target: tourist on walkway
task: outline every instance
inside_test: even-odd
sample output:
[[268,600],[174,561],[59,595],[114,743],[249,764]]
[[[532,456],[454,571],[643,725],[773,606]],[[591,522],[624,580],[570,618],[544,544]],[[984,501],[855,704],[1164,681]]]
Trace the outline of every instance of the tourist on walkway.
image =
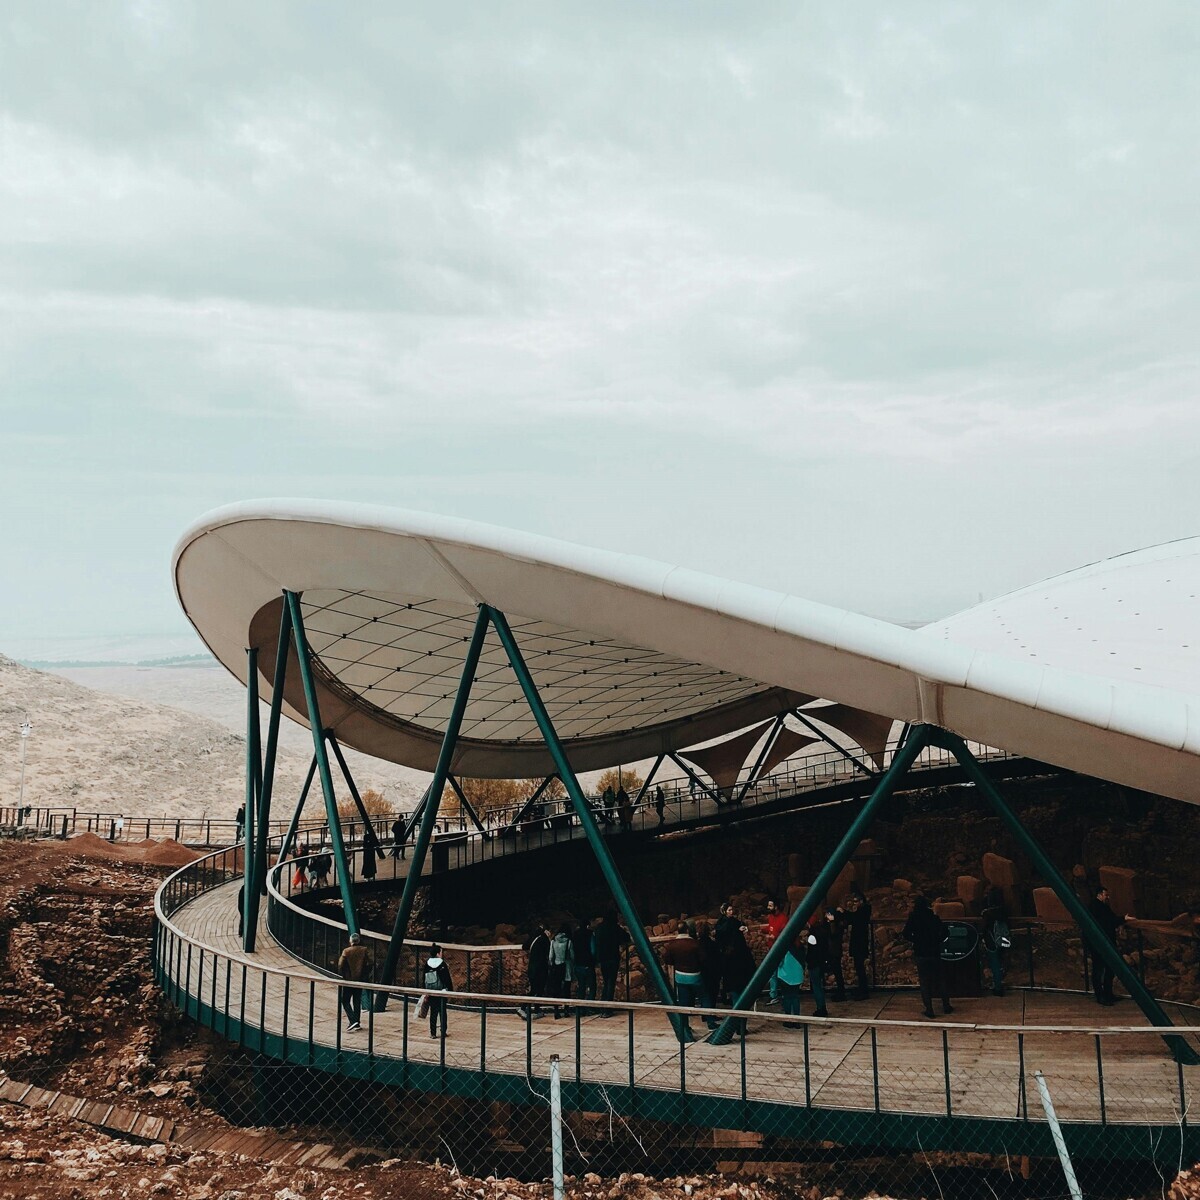
[[237,843],[242,841],[245,827],[245,807],[243,803],[237,810],[235,816],[236,830],[234,842]]
[[[689,921],[677,931],[675,936],[662,950],[663,961],[674,969],[674,981],[677,1000],[680,1005],[706,1008],[713,1008],[711,996],[707,993],[703,978],[701,948],[696,936],[695,926]],[[687,1041],[693,1037],[689,1020],[682,1016],[682,1031]],[[707,1015],[704,1019],[708,1029],[715,1029],[719,1022],[714,1018]]]
[[625,788],[621,786],[616,796],[616,800],[621,832],[626,833],[632,832],[633,826],[633,807],[631,799]]
[[849,955],[854,964],[856,977],[855,999],[863,1000],[869,997],[869,989],[867,964],[870,952],[872,905],[856,882],[851,887],[845,910],[845,918],[849,933],[848,944]]
[[311,868],[314,877],[313,883],[322,887],[328,886],[329,878],[333,865],[332,856],[328,853],[323,853],[316,856],[312,861]]
[[721,960],[721,989],[728,1003],[736,1002],[754,972],[755,964],[753,955],[746,940],[748,928],[736,914],[731,903],[723,905],[715,930],[715,939]]
[[596,964],[590,918],[580,922],[572,934],[572,940],[574,959],[574,969],[577,987],[576,994],[578,999],[592,1001],[596,996]]
[[[540,922],[534,933],[523,946],[527,956],[527,988],[529,996],[541,998],[547,995],[549,972],[550,933]],[[539,1017],[543,1015],[542,1007],[534,1005],[531,1009],[523,1006],[518,1010],[523,1017]]]
[[825,977],[829,969],[831,950],[830,923],[828,919],[829,909],[818,911],[810,923],[807,938],[807,967],[809,980],[815,1006],[814,1017],[828,1017],[825,983]]
[[988,891],[984,908],[981,913],[981,937],[990,968],[993,995],[1000,996],[1004,995],[1003,982],[1004,977],[1002,955],[1009,948],[1010,942],[1007,912],[1002,889],[993,885]]
[[665,795],[660,784],[655,786],[653,805],[658,819],[658,823],[661,827],[665,822]]
[[700,969],[705,990],[711,1001],[716,1005],[721,981],[721,961],[720,954],[713,937],[711,927],[707,921],[700,921],[695,924],[695,934],[699,949]]
[[[593,944],[596,961],[600,971],[602,984],[601,1000],[607,1003],[614,1000],[622,952],[630,941],[629,935],[620,925],[615,911],[610,910],[603,917],[593,936]],[[606,1018],[615,1015],[610,1008],[600,1014]]]
[[[781,911],[774,899],[767,899],[765,922],[762,929],[768,936],[767,944],[768,949],[774,945],[787,922],[787,914]],[[777,974],[772,974],[769,986],[769,1004],[779,1003],[780,998],[779,985]]]
[[941,953],[946,934],[943,922],[933,911],[928,896],[917,894],[901,936],[911,944],[918,976],[923,1007],[923,1016],[934,1019],[933,1000],[935,993],[939,995],[944,1015],[954,1011],[950,1003],[947,981],[942,966]]
[[[1090,913],[1105,938],[1116,948],[1118,930],[1130,917],[1118,917],[1110,906],[1110,894],[1102,884],[1096,889],[1094,898],[1089,908]],[[1098,1003],[1104,1006],[1112,1006],[1116,1001],[1114,994],[1114,972],[1102,958],[1096,947],[1093,954],[1093,983],[1095,996]]]
[[[574,949],[569,924],[564,924],[551,940],[548,959],[548,994],[556,1000],[571,998],[571,986],[575,979]],[[570,1008],[555,1003],[553,1009],[555,1019],[570,1015]]]
[[405,819],[403,815],[398,815],[391,827],[393,839],[393,844],[390,854],[393,859],[401,859],[405,857],[406,850]]
[[359,1031],[362,1003],[361,983],[369,979],[370,971],[370,954],[361,943],[361,936],[356,933],[351,935],[349,945],[342,951],[337,964],[338,975],[348,983],[338,988],[339,1003],[347,1018],[349,1032]]
[[443,1039],[448,1036],[447,1019],[447,1000],[441,993],[453,990],[453,982],[448,966],[443,958],[440,946],[435,943],[431,946],[430,955],[425,965],[423,983],[427,996],[429,1022],[431,1039],[437,1039],[439,1022]]
[[840,907],[827,907],[825,911],[826,925],[829,937],[829,954],[827,968],[827,976],[832,974],[834,981],[834,1000],[840,1003],[846,1001],[846,987],[843,969],[843,960],[846,924],[844,910]]
[[245,896],[245,885],[244,883],[238,888],[237,899],[238,923],[238,936],[241,940],[244,936]]
[[604,824],[609,825],[614,824],[614,812],[616,804],[616,797],[611,785],[605,788],[602,799],[602,820]]
[[801,988],[804,978],[804,966],[806,938],[802,935],[802,939],[794,941],[785,954],[772,978],[772,982],[776,986],[783,1014],[793,1016],[800,1016],[802,1012],[801,1005]]

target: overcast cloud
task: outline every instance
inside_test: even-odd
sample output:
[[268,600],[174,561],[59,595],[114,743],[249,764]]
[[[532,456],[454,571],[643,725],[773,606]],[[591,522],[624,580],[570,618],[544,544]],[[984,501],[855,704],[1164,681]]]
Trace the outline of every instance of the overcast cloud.
[[156,3],[7,4],[0,28],[0,392],[4,443],[0,638],[173,632],[180,628],[167,569],[181,529],[217,503],[270,495],[329,497],[431,509],[650,555],[897,619],[930,619],[1058,570],[1140,545],[1200,533],[1200,152],[1200,11],[1192,4],[909,5],[903,17],[867,5],[575,4],[462,6]]

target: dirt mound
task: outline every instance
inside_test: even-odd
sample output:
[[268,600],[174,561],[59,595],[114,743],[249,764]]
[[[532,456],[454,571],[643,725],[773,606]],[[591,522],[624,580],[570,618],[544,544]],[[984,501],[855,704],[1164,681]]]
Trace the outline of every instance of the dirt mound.
[[167,838],[158,843],[150,839],[136,844],[136,848],[141,852],[141,860],[150,864],[177,867],[187,865],[202,856],[201,852],[192,850],[173,839]]
[[115,861],[128,859],[130,855],[130,848],[118,843],[111,843],[91,832],[85,832],[71,837],[64,843],[48,842],[43,844],[49,849],[56,846],[65,847],[70,853],[95,858],[101,858]]

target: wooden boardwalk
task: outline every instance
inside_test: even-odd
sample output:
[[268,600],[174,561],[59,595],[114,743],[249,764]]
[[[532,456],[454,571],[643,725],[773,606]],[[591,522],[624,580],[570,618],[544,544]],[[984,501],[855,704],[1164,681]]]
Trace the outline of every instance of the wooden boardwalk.
[[[1044,1072],[1061,1120],[1093,1124],[1176,1125],[1200,1083],[1200,1067],[1178,1068],[1163,1042],[1128,999],[1114,1009],[1100,1009],[1082,994],[1015,990],[1005,996],[958,1000],[953,1017],[922,1023],[913,992],[881,992],[868,1001],[834,1005],[835,1020],[787,1024],[772,1011],[749,1016],[745,1044],[745,1100],[828,1109],[1042,1121],[1033,1072]],[[427,1023],[415,1019],[415,1004],[393,999],[386,1012],[364,1015],[360,1032],[339,1031],[336,982],[299,963],[275,942],[261,921],[256,954],[244,957],[237,938],[236,880],[201,895],[174,914],[171,922],[193,945],[191,959],[176,950],[163,965],[170,980],[217,1011],[226,1012],[268,1032],[315,1045],[387,1058],[538,1080],[547,1078],[551,1054],[559,1056],[563,1077],[625,1089],[631,1086],[708,1097],[743,1098],[742,1048],[738,1041],[720,1048],[700,1040],[681,1049],[661,1009],[636,1005],[610,1019],[595,1015],[526,1021],[510,1008],[464,1004],[452,1006],[446,1041],[430,1038]],[[1165,1006],[1176,1023],[1187,1026],[1194,1010]],[[1114,1016],[1126,1026],[1099,1026],[1096,1019]],[[241,996],[243,964],[247,963],[245,1009]]]

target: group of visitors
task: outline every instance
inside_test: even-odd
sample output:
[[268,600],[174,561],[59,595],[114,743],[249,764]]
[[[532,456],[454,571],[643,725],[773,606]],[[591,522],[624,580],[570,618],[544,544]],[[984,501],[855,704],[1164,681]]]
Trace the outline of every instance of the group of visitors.
[[[552,1002],[547,1006],[520,1007],[522,1017],[534,1019],[545,1015],[545,1007],[550,1007],[556,1020],[569,1014],[569,1007],[554,1001],[573,999],[608,1002],[615,998],[623,950],[630,942],[629,934],[620,924],[615,911],[609,911],[597,920],[586,919],[575,924],[564,923],[554,935],[541,923],[525,944],[528,996],[543,997]],[[599,1015],[610,1018],[614,1013],[606,1008]]]
[[292,887],[300,889],[322,887],[328,886],[330,876],[333,866],[333,859],[331,854],[327,852],[315,853],[310,846],[306,845],[296,853],[292,877]]

